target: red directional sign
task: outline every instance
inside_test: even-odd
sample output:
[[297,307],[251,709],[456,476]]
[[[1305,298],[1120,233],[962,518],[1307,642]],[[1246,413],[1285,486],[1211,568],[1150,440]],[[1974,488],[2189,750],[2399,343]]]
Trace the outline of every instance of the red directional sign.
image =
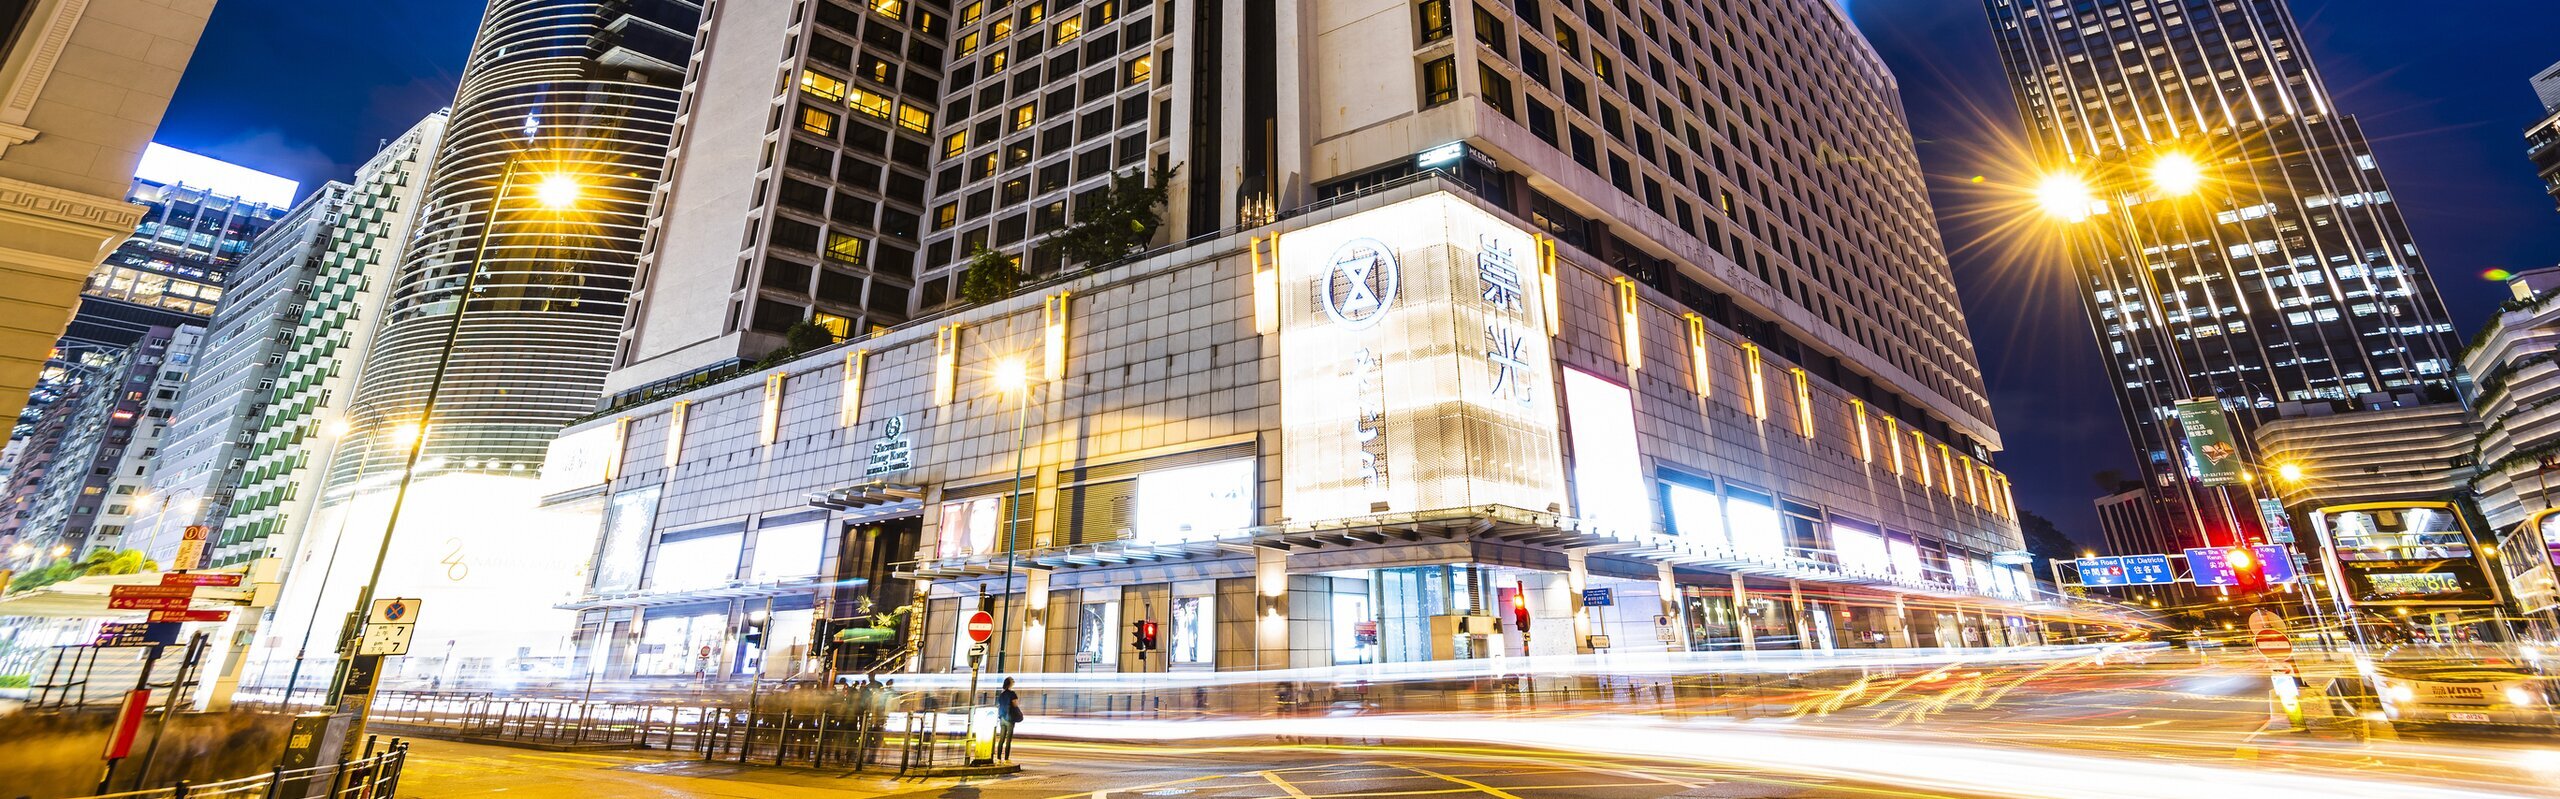
[[994,630],[994,622],[991,614],[982,610],[971,612],[965,619],[964,627],[971,641],[977,643],[985,643],[992,637]]
[[186,585],[173,586],[161,585],[119,585],[111,587],[108,605],[109,609],[128,610],[186,610],[192,602],[194,587]]
[[150,613],[149,621],[156,622],[219,622],[227,620],[229,611],[223,610],[155,610]]
[[203,573],[169,572],[161,575],[160,586],[232,587],[237,587],[243,583],[243,575],[236,573]]

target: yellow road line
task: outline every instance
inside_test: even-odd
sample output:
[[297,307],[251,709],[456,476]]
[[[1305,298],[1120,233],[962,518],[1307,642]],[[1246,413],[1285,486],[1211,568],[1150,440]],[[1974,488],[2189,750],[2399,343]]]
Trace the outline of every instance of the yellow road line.
[[1293,799],[1311,799],[1310,795],[1280,777],[1272,771],[1266,770],[1255,773],[1268,783],[1282,790]]
[[1473,788],[1497,799],[1523,799],[1516,795],[1476,781],[1440,773],[1415,766],[1399,766],[1405,769]]

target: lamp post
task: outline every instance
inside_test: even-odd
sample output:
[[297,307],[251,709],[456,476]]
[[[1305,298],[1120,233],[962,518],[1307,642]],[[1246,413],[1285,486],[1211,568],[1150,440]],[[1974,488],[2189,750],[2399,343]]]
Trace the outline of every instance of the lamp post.
[[[401,426],[401,437],[407,438],[405,457],[380,544],[368,578],[359,592],[347,625],[340,634],[341,659],[331,698],[341,711],[353,716],[340,748],[340,761],[347,759],[363,736],[381,655],[352,654],[357,625],[365,617],[374,596],[442,392],[473,292],[477,289],[483,261],[504,206],[520,172],[524,157],[518,156],[507,160],[488,206],[446,329],[435,369],[415,423]],[[535,199],[542,208],[556,211],[573,207],[582,191],[578,182],[567,174],[555,173],[543,177],[534,189]],[[350,692],[361,698],[349,701]]]
[[[1010,669],[1006,659],[1009,655],[1010,620],[1016,610],[1012,606],[1012,592],[1016,570],[1023,497],[1022,487],[1026,465],[1027,433],[1027,415],[1034,386],[1026,363],[1017,357],[1004,359],[996,365],[993,378],[1000,392],[1018,398],[1016,421],[1017,434],[1011,503],[1006,522],[1006,565],[1002,599],[1005,613],[1000,614],[993,656],[999,674],[1010,674]],[[970,702],[976,702],[973,684]]]

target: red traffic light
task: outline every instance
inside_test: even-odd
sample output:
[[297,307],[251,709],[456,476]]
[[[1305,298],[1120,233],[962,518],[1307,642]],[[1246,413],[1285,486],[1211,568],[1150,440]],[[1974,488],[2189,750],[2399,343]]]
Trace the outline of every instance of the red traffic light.
[[2254,570],[2256,566],[2253,553],[2248,546],[2228,548],[2226,555],[2226,563],[2236,571],[2249,571]]
[[1531,625],[1531,616],[1526,603],[1527,592],[1523,584],[1515,583],[1512,607],[1514,627],[1524,633],[1529,632]]
[[1139,651],[1151,651],[1157,648],[1158,634],[1158,623],[1152,620],[1140,620],[1134,623],[1134,631],[1133,648]]

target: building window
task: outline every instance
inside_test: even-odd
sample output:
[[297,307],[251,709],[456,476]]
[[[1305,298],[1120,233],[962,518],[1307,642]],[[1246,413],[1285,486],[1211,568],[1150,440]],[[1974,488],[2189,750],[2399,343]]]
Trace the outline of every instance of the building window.
[[985,6],[984,0],[979,0],[964,5],[960,13],[959,24],[966,25],[974,23],[980,19],[983,14]]
[[849,86],[846,81],[811,70],[803,70],[801,82],[802,88],[811,94],[827,100],[841,102],[846,96]]
[[1034,2],[1025,7],[1023,14],[1024,24],[1037,24],[1045,20],[1045,2]]
[[825,255],[831,260],[858,265],[863,264],[866,245],[864,240],[858,237],[842,233],[829,233]]
[[1013,112],[1013,130],[1019,131],[1028,129],[1037,122],[1037,102],[1020,105]]
[[958,130],[946,137],[944,144],[945,158],[951,158],[956,157],[964,151],[968,144],[968,135],[966,130]]
[[956,224],[958,207],[956,203],[946,203],[935,209],[933,220],[933,230],[939,231],[948,229]]
[[905,0],[873,0],[870,4],[872,10],[877,14],[894,19],[901,18],[904,13],[906,6]]
[[802,106],[800,110],[800,126],[802,130],[818,136],[831,138],[835,135],[839,120],[837,115],[817,108]]
[[820,311],[814,313],[811,321],[829,332],[834,340],[843,341],[850,337],[850,320],[845,317]]
[[1496,70],[1492,64],[1479,62],[1480,96],[1485,103],[1508,118],[1516,118],[1513,103],[1513,90],[1510,81]]
[[1004,72],[1009,62],[1009,50],[1000,49],[990,54],[987,60],[987,71],[990,76]]
[[990,40],[1001,40],[1010,34],[1014,28],[1014,22],[1009,16],[998,19],[991,23],[988,29],[988,36]]
[[1455,61],[1453,56],[1444,56],[1424,64],[1422,69],[1424,100],[1424,106],[1435,106],[1452,101],[1457,97],[1457,83],[1455,75]]
[[1126,85],[1137,85],[1145,83],[1150,80],[1152,73],[1152,55],[1137,58],[1129,62],[1126,67]]
[[962,56],[969,56],[979,49],[982,40],[979,32],[973,31],[963,35],[958,42],[957,53]]
[[892,113],[894,103],[886,96],[858,89],[851,89],[849,96],[849,104],[858,112],[880,119],[889,119]]
[[902,104],[898,111],[898,125],[919,134],[929,133],[932,123],[932,112],[911,104]]
[[1084,29],[1084,23],[1081,18],[1072,15],[1056,24],[1054,31],[1054,44],[1062,45],[1073,41],[1080,37]]
[[1477,35],[1480,42],[1494,49],[1498,53],[1502,51],[1508,39],[1502,19],[1480,3],[1474,7],[1474,21]]
[[1417,7],[1421,37],[1424,43],[1436,42],[1448,38],[1452,32],[1452,21],[1447,0],[1421,0]]

